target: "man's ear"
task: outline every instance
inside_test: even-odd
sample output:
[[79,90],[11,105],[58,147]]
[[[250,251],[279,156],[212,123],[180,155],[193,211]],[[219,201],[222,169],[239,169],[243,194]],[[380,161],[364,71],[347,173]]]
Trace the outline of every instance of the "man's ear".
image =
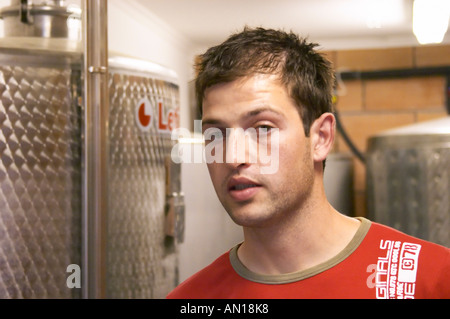
[[335,116],[331,113],[324,113],[317,119],[312,124],[310,132],[312,152],[313,158],[315,162],[323,162],[331,150],[332,149],[335,137],[336,123]]

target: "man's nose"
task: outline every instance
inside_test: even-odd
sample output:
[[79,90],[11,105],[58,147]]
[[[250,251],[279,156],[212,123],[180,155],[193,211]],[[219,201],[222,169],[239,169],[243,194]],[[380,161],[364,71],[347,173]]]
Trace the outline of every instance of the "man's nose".
[[241,128],[234,128],[230,129],[227,129],[226,144],[226,155],[225,162],[229,165],[236,167],[243,164],[247,164],[256,163],[256,145],[252,142],[254,138],[249,132],[245,131]]

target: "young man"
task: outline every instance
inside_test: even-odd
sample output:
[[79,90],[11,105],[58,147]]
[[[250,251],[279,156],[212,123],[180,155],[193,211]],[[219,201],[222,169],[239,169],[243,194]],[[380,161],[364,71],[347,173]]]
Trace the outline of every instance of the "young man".
[[[450,298],[450,249],[414,238],[362,218],[350,218],[339,213],[328,202],[324,192],[323,177],[326,156],[330,152],[335,136],[335,119],[332,113],[332,98],[334,86],[333,72],[328,61],[314,50],[315,44],[311,44],[291,33],[273,30],[246,28],[220,45],[210,49],[201,57],[196,84],[196,91],[202,114],[203,132],[217,130],[218,134],[206,140],[206,147],[214,143],[216,156],[222,146],[225,153],[208,162],[209,172],[218,197],[234,222],[243,227],[245,241],[221,256],[210,265],[185,281],[169,294],[167,298]],[[237,156],[234,148],[239,142],[247,146],[252,143],[272,154],[271,163],[262,161],[258,153],[257,159],[252,161],[249,147],[244,156]],[[257,134],[240,135],[236,132],[250,131]],[[269,165],[277,168],[269,172],[263,170]]]

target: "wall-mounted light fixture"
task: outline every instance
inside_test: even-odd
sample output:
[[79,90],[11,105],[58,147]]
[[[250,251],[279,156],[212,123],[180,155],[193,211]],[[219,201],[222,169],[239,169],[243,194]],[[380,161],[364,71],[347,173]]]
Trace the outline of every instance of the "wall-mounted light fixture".
[[450,13],[450,0],[414,0],[413,9],[413,32],[420,44],[441,43],[447,31]]

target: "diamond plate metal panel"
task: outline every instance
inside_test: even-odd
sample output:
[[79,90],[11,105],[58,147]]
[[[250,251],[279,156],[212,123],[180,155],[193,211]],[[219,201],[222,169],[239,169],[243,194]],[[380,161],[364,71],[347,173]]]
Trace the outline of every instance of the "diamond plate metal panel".
[[8,57],[14,63],[6,63],[3,54],[0,63],[0,298],[80,298],[80,289],[69,289],[66,284],[67,276],[66,268],[70,264],[81,264],[81,151],[80,110],[72,91],[81,75],[67,68],[21,64],[20,56]]
[[142,98],[146,98],[152,103],[154,117],[158,115],[157,102],[161,99],[168,108],[178,108],[178,87],[168,82],[155,79],[149,76],[128,74],[124,72],[113,72],[110,76],[110,110],[109,127],[110,135],[109,188],[107,259],[107,298],[164,298],[177,282],[177,256],[175,247],[164,235],[164,221],[166,193],[166,178],[165,163],[173,145],[169,134],[158,133],[156,118],[149,132],[142,132],[136,124],[135,112],[136,106]]
[[[82,254],[82,145],[82,121],[80,61],[67,57],[43,57],[32,53],[15,55],[0,53],[0,298],[81,298],[81,290],[67,288],[67,266],[71,264],[83,265]],[[110,116],[108,120],[110,136],[107,255],[107,296],[111,298],[163,298],[177,283],[177,249],[172,238],[166,236],[165,221],[167,192],[180,192],[179,174],[173,175],[171,187],[166,191],[166,165],[173,143],[169,135],[158,132],[155,120],[150,131],[144,133],[136,126],[135,105],[143,97],[149,98],[154,108],[153,113],[157,114],[156,103],[162,100],[166,108],[178,108],[178,86],[145,74],[135,75],[127,70],[118,70],[110,76]]]
[[369,217],[376,221],[393,227],[414,236],[450,247],[450,201],[449,197],[450,181],[450,136],[440,135],[424,135],[422,136],[394,136],[378,137],[370,139],[367,161],[367,175],[368,207]]
[[428,213],[428,224],[433,226],[430,230],[428,238],[431,241],[450,247],[450,198],[449,194],[450,190],[450,143],[447,148],[441,147],[437,147],[429,150],[426,155],[427,179],[428,180],[426,193],[429,194],[428,204],[429,208]]

